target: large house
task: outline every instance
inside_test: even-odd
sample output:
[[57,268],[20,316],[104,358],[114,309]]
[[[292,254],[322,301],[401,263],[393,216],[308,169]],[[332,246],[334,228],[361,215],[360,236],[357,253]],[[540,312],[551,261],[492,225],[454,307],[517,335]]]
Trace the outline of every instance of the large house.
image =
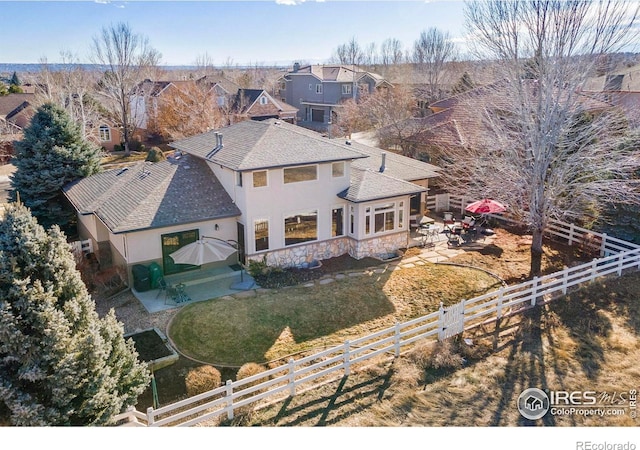
[[435,166],[348,141],[327,139],[312,131],[274,119],[262,121],[245,121],[227,127],[174,142],[175,154],[166,161],[155,163],[140,163],[127,169],[111,170],[72,183],[63,190],[78,212],[80,237],[94,241],[94,247],[110,254],[99,259],[130,267],[135,264],[160,263],[165,274],[192,268],[174,264],[168,254],[204,235],[240,243],[240,261],[257,260],[284,267],[296,266],[349,253],[355,258],[385,256],[409,245],[410,215],[421,213],[421,197],[427,192],[429,179],[439,175]]
[[239,121],[247,119],[254,120],[263,120],[271,118],[279,119],[294,124],[296,123],[297,115],[298,110],[292,106],[271,96],[264,89],[244,89],[240,88],[237,93],[232,108],[235,121]]
[[319,130],[327,130],[330,122],[334,122],[341,103],[352,98],[357,100],[364,94],[372,93],[377,90],[391,87],[390,83],[380,75],[365,71],[356,66],[348,65],[310,65],[301,67],[297,62],[292,69],[279,79],[278,93],[282,101],[298,109],[297,121],[299,125]]

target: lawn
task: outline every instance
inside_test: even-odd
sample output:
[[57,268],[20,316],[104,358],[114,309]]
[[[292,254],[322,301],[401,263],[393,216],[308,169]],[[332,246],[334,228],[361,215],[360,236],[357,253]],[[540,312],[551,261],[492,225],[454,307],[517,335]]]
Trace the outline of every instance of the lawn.
[[[297,395],[288,400],[235,419],[234,424],[258,426],[463,426],[639,426],[640,419],[632,417],[629,401],[630,391],[637,390],[640,377],[640,305],[637,295],[637,287],[640,283],[640,273],[636,272],[621,277],[601,280],[558,300],[520,315],[467,332],[464,337],[473,341],[466,353],[466,363],[462,368],[436,372],[419,366],[421,347],[393,361],[371,366],[341,379]],[[610,398],[605,403],[621,407],[626,413],[619,415],[547,415],[541,419],[533,421],[523,418],[516,407],[519,394],[528,387],[554,390],[579,391],[595,391],[599,400],[605,392]]]
[[180,351],[189,357],[216,365],[238,366],[248,362],[265,362],[279,359],[298,353],[341,344],[346,340],[371,333],[393,325],[397,321],[404,321],[436,311],[442,301],[446,306],[500,287],[499,280],[478,269],[443,265],[427,264],[423,266],[390,270],[391,266],[346,275],[327,284],[317,283],[310,287],[298,286],[271,290],[253,297],[237,298],[227,297],[188,305],[177,314],[169,328],[169,336]]

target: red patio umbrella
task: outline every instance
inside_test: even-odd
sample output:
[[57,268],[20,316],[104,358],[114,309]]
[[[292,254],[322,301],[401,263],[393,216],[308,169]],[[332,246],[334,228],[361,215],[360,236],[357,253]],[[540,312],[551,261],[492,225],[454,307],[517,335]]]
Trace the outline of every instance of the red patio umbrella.
[[473,214],[483,214],[500,213],[506,211],[506,206],[501,203],[494,200],[485,198],[481,200],[474,202],[468,205],[465,210]]

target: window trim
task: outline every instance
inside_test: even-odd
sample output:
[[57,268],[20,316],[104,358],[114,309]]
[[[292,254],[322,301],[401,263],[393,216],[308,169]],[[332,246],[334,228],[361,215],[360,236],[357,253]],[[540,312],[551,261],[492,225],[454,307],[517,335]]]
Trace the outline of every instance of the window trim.
[[[259,189],[264,188],[269,186],[269,177],[268,170],[264,169],[266,170],[257,170],[252,172],[252,187],[255,189]],[[265,175],[265,184],[260,186],[256,186],[256,182],[255,175],[257,173],[264,173]]]
[[[307,165],[302,165],[287,167],[283,168],[282,175],[283,173],[283,184],[292,184],[318,181],[319,177],[319,173],[318,164],[305,164]],[[286,181],[286,171],[303,167],[315,167],[315,178],[306,180],[292,181]]]
[[[98,130],[99,136],[101,142],[109,142],[112,140],[111,133],[111,129],[108,125],[104,124],[100,125]],[[104,132],[104,136],[103,138],[103,134]]]
[[[253,219],[253,243],[255,252],[269,251],[270,247],[270,219],[266,218]],[[266,240],[266,248],[258,249],[258,239],[256,233],[256,228],[259,223],[266,223],[266,233],[267,231]]]
[[352,93],[352,84],[342,84],[342,86],[341,91],[342,95],[351,95]]
[[[346,173],[346,165],[344,161],[335,161],[337,162],[333,162],[331,167],[332,173],[332,178],[341,178],[345,177]],[[342,167],[342,174],[340,175],[336,175],[335,173],[334,166],[338,164],[340,164]]]
[[321,83],[317,83],[316,86],[315,90],[316,94],[322,94],[323,92],[323,85]]
[[268,104],[268,99],[264,95],[260,97],[259,102],[260,105],[264,105]]
[[[282,219],[283,229],[283,241],[284,247],[289,247],[306,244],[310,242],[319,242],[319,231],[318,229],[320,221],[319,218],[319,209],[315,208],[317,209],[312,209],[287,213],[284,214]],[[303,240],[298,242],[292,243],[287,243],[287,227],[286,220],[289,218],[293,218],[299,216],[304,216],[306,215],[315,215],[315,238],[311,239]]]

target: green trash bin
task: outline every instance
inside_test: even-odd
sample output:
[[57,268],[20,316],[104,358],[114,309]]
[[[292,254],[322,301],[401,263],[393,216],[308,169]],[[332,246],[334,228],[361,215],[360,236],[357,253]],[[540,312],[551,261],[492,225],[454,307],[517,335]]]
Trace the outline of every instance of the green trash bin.
[[154,262],[149,265],[149,273],[151,288],[155,289],[159,288],[159,282],[163,275],[162,270],[159,264]]

